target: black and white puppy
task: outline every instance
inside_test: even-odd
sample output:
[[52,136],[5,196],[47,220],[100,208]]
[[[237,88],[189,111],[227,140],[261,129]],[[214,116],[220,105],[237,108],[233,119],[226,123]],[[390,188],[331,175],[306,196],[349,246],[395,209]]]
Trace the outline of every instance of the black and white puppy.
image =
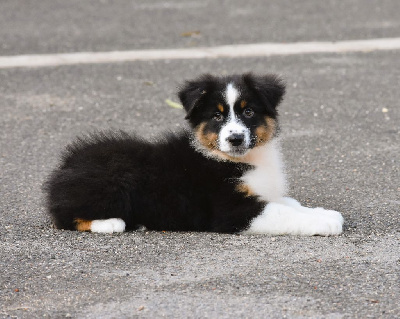
[[207,75],[186,83],[178,93],[185,110],[191,129],[172,134],[168,133],[155,141],[147,141],[139,137],[123,133],[102,133],[79,139],[65,150],[60,167],[54,171],[45,185],[48,209],[57,228],[84,231],[112,233],[138,229],[143,226],[150,230],[260,233],[276,235],[284,234],[301,235],[336,235],[342,232],[343,219],[341,214],[335,211],[318,208],[313,209],[301,206],[296,200],[285,197],[287,187],[277,134],[278,130],[277,107],[285,92],[284,82],[275,75],[257,76],[247,74],[222,77]]

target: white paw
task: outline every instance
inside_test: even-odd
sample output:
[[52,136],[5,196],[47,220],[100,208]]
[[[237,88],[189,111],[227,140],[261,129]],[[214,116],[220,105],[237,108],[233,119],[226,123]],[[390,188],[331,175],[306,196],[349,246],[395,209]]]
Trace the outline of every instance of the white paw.
[[116,218],[111,218],[113,219],[97,220],[93,220],[91,226],[91,231],[94,232],[103,233],[124,232],[126,224],[125,223],[122,219]]
[[301,233],[305,235],[320,235],[325,236],[334,235],[338,235],[342,233],[343,222],[343,218],[340,213],[329,215],[325,212],[319,211],[314,211],[314,214],[307,214],[303,221],[303,224],[301,228]]
[[343,225],[344,219],[341,213],[333,210],[328,210],[323,208],[317,207],[319,208],[312,209],[315,213],[319,213],[332,218],[339,220],[341,220]]
[[[314,216],[315,221],[311,224],[319,224],[317,223],[325,224],[330,223],[336,225],[331,227],[336,232],[332,234],[338,234],[337,231],[339,228],[336,224],[340,224],[340,233],[342,232],[342,227],[344,220],[341,213],[333,210],[328,210],[320,207],[316,208],[311,208],[303,206],[297,201],[292,198],[285,197],[281,199],[281,203],[293,208],[303,213]],[[328,227],[321,226],[320,228],[324,228]],[[323,235],[330,235],[329,231],[328,234]],[[326,221],[322,220],[326,219]]]

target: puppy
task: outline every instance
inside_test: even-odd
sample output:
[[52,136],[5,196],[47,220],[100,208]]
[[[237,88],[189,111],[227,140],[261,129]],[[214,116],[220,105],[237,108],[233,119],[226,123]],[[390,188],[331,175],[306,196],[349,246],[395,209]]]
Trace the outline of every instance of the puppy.
[[149,141],[123,132],[115,133],[100,133],[79,139],[66,149],[59,167],[51,175],[45,185],[48,210],[57,228],[73,230],[111,233],[137,229],[143,226],[150,230],[219,232],[224,233],[253,233],[277,235],[287,234],[298,235],[336,235],[342,232],[343,218],[339,212],[318,208],[313,209],[301,206],[296,200],[285,197],[287,187],[278,140],[278,117],[277,108],[285,92],[285,86],[281,79],[274,75],[257,76],[250,74],[221,77],[205,75],[187,83],[179,90],[179,97],[183,105],[191,129],[163,135],[155,141]]

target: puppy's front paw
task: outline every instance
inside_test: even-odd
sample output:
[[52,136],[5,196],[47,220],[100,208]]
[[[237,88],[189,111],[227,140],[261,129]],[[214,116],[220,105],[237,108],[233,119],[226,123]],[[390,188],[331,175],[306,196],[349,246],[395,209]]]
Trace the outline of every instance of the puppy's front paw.
[[329,210],[322,208],[319,207],[312,210],[316,212],[314,213],[319,213],[326,216],[330,217],[334,219],[340,220],[342,223],[343,225],[344,219],[341,213],[337,211],[333,210]]
[[304,233],[308,233],[310,235],[321,235],[323,236],[338,235],[342,233],[343,225],[344,220],[341,214],[335,211],[329,211],[322,209],[314,209],[313,214],[309,214],[307,219],[308,219],[307,225],[304,225]]
[[310,235],[322,235],[326,236],[331,235],[336,235],[341,233],[344,221],[342,214],[336,211],[332,210],[327,210],[323,208],[310,208],[299,205],[295,206],[295,208],[302,213],[306,215],[305,221],[306,225],[302,224],[305,230],[305,232],[310,231]]

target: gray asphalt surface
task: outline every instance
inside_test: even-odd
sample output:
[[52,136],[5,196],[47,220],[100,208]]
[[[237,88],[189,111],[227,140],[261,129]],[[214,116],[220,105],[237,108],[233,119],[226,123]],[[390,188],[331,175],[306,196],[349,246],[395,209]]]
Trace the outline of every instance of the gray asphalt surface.
[[[283,57],[145,62],[29,69],[0,69],[0,318],[66,317],[81,318],[207,318],[400,318],[400,226],[399,209],[400,111],[398,86],[400,82],[400,51],[346,54],[324,54]],[[291,186],[290,195],[308,206],[321,206],[343,212],[346,221],[343,235],[336,237],[283,237],[228,235],[196,233],[133,232],[109,235],[54,230],[44,210],[41,184],[58,161],[59,153],[77,134],[111,128],[137,132],[148,137],[184,126],[182,111],[170,108],[165,102],[166,97],[175,100],[176,89],[184,80],[205,72],[217,74],[248,72],[277,72],[287,80],[288,93],[280,109],[282,128],[283,149]],[[238,1],[215,3],[210,1],[82,2],[42,1],[38,3],[13,0],[0,2],[0,55],[18,54],[179,47],[272,41],[337,40],[400,36],[399,1],[333,1],[303,0],[292,5],[289,1],[242,3]],[[199,30],[199,35],[184,38],[181,33]]]
[[[131,49],[189,47],[228,44],[271,42],[322,41],[330,41],[387,37],[398,37],[400,26],[399,18],[400,4],[399,0],[326,0],[322,1],[312,0],[293,1],[289,0],[271,1],[248,0],[244,2],[239,0],[221,1],[217,2],[210,0],[196,1],[192,0],[164,1],[158,0],[136,1],[120,0],[116,1],[106,0],[45,0],[37,1],[15,0],[2,0],[0,4],[1,13],[0,22],[0,50],[3,55],[34,53],[47,53],[85,51],[103,51],[113,49]],[[189,37],[181,35],[195,31],[200,31],[196,37]]]

